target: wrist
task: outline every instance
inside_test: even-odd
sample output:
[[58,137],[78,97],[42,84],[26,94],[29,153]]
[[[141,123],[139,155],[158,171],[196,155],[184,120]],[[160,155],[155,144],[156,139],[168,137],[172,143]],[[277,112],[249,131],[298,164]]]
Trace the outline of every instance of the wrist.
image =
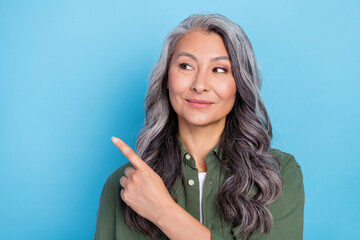
[[158,211],[154,217],[154,221],[152,221],[153,223],[161,229],[165,226],[165,224],[169,222],[170,219],[173,219],[172,215],[179,211],[178,210],[179,206],[182,209],[175,201],[173,201],[169,203],[166,206],[162,207],[160,211]]

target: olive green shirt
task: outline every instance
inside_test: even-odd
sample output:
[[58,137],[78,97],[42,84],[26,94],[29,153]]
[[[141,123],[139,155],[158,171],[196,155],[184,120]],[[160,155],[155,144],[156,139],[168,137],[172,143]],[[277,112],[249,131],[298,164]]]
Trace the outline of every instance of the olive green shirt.
[[[303,186],[303,178],[301,168],[292,155],[276,149],[270,149],[270,153],[278,158],[280,162],[280,168],[283,181],[283,189],[279,198],[268,207],[272,214],[274,222],[271,232],[264,235],[254,233],[248,240],[300,240],[303,236],[304,187]],[[125,167],[132,166],[128,161],[110,175],[104,185],[100,198],[97,214],[97,219],[94,239],[102,240],[119,239],[124,240],[151,239],[137,230],[133,230],[126,224],[124,216],[126,205],[120,197],[121,186],[118,181],[124,174]],[[230,224],[222,220],[217,206],[215,200],[218,192],[225,178],[226,174],[225,170],[221,167],[218,156],[219,145],[217,145],[206,155],[207,174],[204,182],[202,199],[203,217],[203,224],[211,231],[211,240],[219,240],[242,239],[234,235],[238,227],[229,233]],[[183,176],[181,180],[179,177],[170,193],[173,198],[178,204],[200,222],[200,196],[198,173],[193,156],[185,149],[179,137],[181,147],[182,166]],[[256,188],[253,187],[249,195],[251,198],[256,194]],[[159,239],[168,239],[164,233]]]

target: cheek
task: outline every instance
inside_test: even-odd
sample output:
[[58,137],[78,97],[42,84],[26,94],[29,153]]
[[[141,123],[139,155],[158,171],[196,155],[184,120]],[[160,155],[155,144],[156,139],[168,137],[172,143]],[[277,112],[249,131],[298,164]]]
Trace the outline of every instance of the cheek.
[[168,83],[167,85],[169,90],[170,98],[172,94],[173,96],[171,97],[175,97],[175,95],[183,93],[187,88],[187,82],[185,78],[175,71],[173,71],[169,70],[168,75]]
[[226,101],[229,101],[234,102],[235,100],[236,94],[237,88],[236,90],[236,85],[234,80],[228,80],[230,81],[225,81],[217,85],[217,93],[220,98]]
[[181,84],[178,84],[182,81],[179,81],[177,74],[172,71],[169,70],[168,75],[168,80],[167,85],[169,93],[169,97],[172,108],[174,109],[176,113],[178,113],[179,99],[179,95],[181,92],[181,88],[182,90]]

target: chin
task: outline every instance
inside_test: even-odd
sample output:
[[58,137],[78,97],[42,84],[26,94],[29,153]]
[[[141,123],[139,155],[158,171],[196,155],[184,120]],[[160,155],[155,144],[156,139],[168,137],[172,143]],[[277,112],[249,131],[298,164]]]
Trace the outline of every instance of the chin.
[[213,119],[202,117],[198,117],[196,118],[183,118],[184,121],[188,124],[190,124],[194,126],[207,126],[209,125],[218,123],[221,120],[217,119]]
[[209,125],[213,122],[204,121],[202,122],[197,121],[199,122],[189,122],[191,125],[199,127],[204,127]]

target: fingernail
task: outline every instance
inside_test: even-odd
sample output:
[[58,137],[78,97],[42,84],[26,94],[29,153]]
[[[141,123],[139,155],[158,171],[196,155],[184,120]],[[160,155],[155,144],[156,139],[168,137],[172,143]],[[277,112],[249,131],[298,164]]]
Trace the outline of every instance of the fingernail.
[[118,139],[117,138],[113,136],[112,138],[111,136],[111,139],[115,145],[116,144],[118,143]]

